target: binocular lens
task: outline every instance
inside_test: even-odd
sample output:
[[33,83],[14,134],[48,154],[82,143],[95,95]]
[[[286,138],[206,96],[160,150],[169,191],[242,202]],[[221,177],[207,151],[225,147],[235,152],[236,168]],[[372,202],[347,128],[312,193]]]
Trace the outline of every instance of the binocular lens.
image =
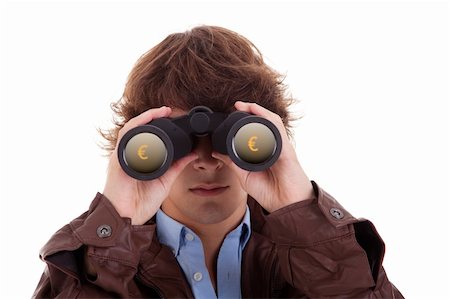
[[162,140],[157,135],[150,133],[140,133],[132,137],[125,146],[124,155],[124,160],[128,167],[129,167],[135,171],[142,173],[151,173],[161,168],[167,160],[167,152],[166,147]]
[[266,126],[260,123],[250,123],[243,126],[238,130],[233,139],[232,144],[235,155],[245,162],[256,164],[262,163],[270,159],[273,155],[276,149],[277,144],[273,132]]

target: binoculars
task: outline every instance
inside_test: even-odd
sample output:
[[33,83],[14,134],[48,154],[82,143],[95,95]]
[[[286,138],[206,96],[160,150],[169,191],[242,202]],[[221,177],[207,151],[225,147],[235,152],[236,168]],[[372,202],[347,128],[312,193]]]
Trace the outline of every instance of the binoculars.
[[159,177],[167,171],[173,162],[190,153],[195,146],[197,137],[209,136],[213,150],[223,154],[227,154],[236,165],[243,169],[250,171],[259,171],[267,169],[275,163],[281,152],[282,143],[280,133],[273,123],[264,118],[240,111],[236,111],[229,114],[225,113],[213,112],[210,108],[203,106],[195,106],[188,114],[175,118],[160,118],[152,120],[148,124],[131,129],[121,139],[118,146],[118,157],[120,165],[129,176],[139,180],[151,180]]

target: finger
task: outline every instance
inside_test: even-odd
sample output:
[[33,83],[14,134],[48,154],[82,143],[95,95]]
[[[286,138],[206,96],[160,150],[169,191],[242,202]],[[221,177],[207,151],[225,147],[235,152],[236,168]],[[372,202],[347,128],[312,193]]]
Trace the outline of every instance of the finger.
[[196,152],[192,152],[187,155],[174,162],[164,175],[160,179],[163,180],[165,185],[167,184],[171,185],[184,168],[191,162],[198,158],[198,154],[194,153]]
[[129,120],[123,127],[119,132],[119,136],[123,136],[125,133],[134,128],[148,123],[152,120],[158,118],[164,117],[168,117],[172,111],[170,107],[162,106],[162,107],[150,109]]
[[221,154],[217,152],[212,152],[211,156],[216,159],[220,160],[221,161],[227,166],[233,170],[238,176],[239,177],[245,177],[245,175],[249,172],[245,170],[236,165],[231,159],[228,155]]
[[222,161],[225,165],[230,166],[233,164],[234,166],[234,163],[230,158],[228,155],[221,154],[215,151],[211,153],[211,156],[216,159]]
[[234,103],[237,110],[249,113],[271,119],[277,116],[279,116],[278,115],[263,107],[256,103],[252,103],[246,102],[238,101]]
[[235,101],[235,106],[237,110],[260,116],[267,119],[273,123],[278,129],[282,136],[283,142],[288,140],[287,133],[281,117],[277,114],[263,107],[256,103],[252,103],[239,101]]

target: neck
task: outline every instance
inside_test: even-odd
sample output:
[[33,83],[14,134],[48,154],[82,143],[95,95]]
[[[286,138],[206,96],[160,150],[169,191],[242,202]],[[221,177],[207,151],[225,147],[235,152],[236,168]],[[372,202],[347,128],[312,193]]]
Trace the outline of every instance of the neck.
[[196,233],[202,241],[207,241],[220,240],[221,243],[226,235],[239,225],[241,223],[246,211],[246,202],[243,202],[239,207],[234,210],[232,214],[218,222],[209,223],[205,223],[196,219],[185,217],[173,206],[162,207],[164,212],[169,216],[179,222],[188,227]]
[[218,255],[222,244],[227,234],[237,227],[241,223],[246,211],[246,201],[243,201],[241,205],[233,211],[231,215],[218,222],[203,223],[197,219],[186,217],[173,205],[163,205],[162,208],[165,213],[172,218],[188,227],[195,232],[200,239],[201,239],[204,251],[205,263],[209,273],[213,287],[216,291],[217,263]]
[[203,224],[197,225],[196,223],[192,223],[192,229],[198,234],[201,239],[209,239],[213,240],[219,238],[223,240],[227,234],[237,227],[241,223],[246,211],[246,205],[242,205],[239,209],[236,209],[231,216],[218,223],[208,224]]
[[217,292],[217,260],[221,246],[227,234],[236,228],[241,223],[246,211],[246,205],[243,206],[235,210],[232,215],[220,222],[209,224],[202,224],[195,221],[183,223],[195,232],[199,237],[201,239],[204,251],[205,263],[208,270],[212,285],[215,291]]

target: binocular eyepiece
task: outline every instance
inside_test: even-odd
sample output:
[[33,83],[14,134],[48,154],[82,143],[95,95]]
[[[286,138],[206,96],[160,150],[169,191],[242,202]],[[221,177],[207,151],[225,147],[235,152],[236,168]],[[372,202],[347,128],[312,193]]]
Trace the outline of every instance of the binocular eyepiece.
[[273,123],[264,118],[236,110],[230,114],[215,112],[204,106],[196,106],[186,115],[175,118],[161,118],[155,119],[145,125],[134,128],[127,132],[120,141],[118,147],[118,157],[120,165],[129,176],[141,180],[151,180],[159,177],[167,171],[173,162],[185,156],[192,151],[195,144],[195,139],[202,136],[210,136],[213,150],[229,156],[233,162],[241,168],[250,171],[259,171],[267,169],[275,163],[281,152],[282,143],[280,133]]

